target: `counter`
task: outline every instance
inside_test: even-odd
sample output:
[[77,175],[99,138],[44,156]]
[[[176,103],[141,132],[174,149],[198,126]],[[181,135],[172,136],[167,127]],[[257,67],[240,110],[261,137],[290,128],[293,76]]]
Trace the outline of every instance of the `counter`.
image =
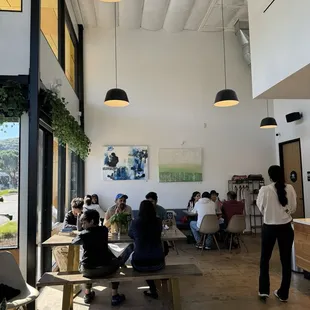
[[296,262],[297,266],[307,271],[310,271],[310,218],[306,218],[304,219],[294,219],[293,221],[294,225],[295,239],[294,241],[295,245],[295,250]]

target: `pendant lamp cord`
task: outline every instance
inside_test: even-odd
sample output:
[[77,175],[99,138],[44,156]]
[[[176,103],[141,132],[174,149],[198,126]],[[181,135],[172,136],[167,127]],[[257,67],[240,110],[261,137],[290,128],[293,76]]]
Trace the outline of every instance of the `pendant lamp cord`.
[[116,89],[118,86],[118,76],[117,67],[118,69],[117,60],[117,4],[115,1],[115,9],[114,11],[115,15],[114,13],[115,21],[115,36],[114,40],[115,46],[115,75]]
[[269,109],[268,98],[267,101],[267,117],[269,117]]
[[224,12],[224,0],[222,0],[222,32],[223,48],[224,65],[224,72],[225,90],[227,87],[227,82],[226,65],[226,50],[225,37],[225,33]]

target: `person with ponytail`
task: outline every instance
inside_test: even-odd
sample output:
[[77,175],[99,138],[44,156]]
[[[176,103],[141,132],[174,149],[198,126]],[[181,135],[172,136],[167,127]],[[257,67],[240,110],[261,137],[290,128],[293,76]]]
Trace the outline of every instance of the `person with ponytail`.
[[292,247],[294,239],[294,233],[291,225],[292,219],[291,215],[296,211],[297,202],[296,197],[296,193],[292,185],[285,183],[283,171],[280,166],[274,165],[269,168],[268,173],[272,183],[267,186],[263,186],[260,190],[257,199],[257,205],[263,216],[263,222],[260,266],[259,287],[259,297],[264,300],[268,299],[270,291],[269,263],[275,243],[277,240],[282,268],[282,281],[279,289],[274,291],[274,295],[282,302],[287,302],[289,295],[289,291],[291,279],[291,261]]

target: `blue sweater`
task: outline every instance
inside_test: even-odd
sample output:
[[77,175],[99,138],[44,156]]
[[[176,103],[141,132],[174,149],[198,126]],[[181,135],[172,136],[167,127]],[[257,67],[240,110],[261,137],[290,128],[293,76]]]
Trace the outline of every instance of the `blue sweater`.
[[141,219],[139,218],[132,221],[129,231],[129,235],[134,241],[135,246],[133,255],[132,260],[136,265],[145,266],[152,266],[157,265],[165,261],[164,254],[161,240],[162,226],[162,222],[158,217],[155,222],[151,222],[146,225],[142,223]]

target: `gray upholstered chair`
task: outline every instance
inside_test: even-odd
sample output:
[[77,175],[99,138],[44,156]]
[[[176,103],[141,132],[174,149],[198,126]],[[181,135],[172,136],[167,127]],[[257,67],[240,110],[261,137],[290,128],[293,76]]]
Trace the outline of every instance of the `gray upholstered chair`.
[[39,292],[37,290],[26,283],[22,275],[18,265],[15,260],[13,256],[10,252],[5,251],[0,253],[0,266],[5,266],[5,268],[0,268],[0,282],[13,288],[22,291],[19,295],[12,299],[7,301],[7,305],[8,309],[19,309],[17,308],[27,309],[25,306],[35,300],[39,296]]
[[219,231],[220,227],[219,228],[219,223],[217,215],[205,215],[203,218],[199,231],[202,236],[203,236],[202,247],[202,251],[203,253],[204,246],[207,236],[207,235],[211,234],[219,251],[221,251],[220,250],[215,234]]
[[230,237],[230,243],[229,250],[231,253],[232,243],[233,238],[234,236],[237,240],[239,246],[241,249],[240,241],[242,242],[247,252],[248,252],[248,249],[241,236],[245,230],[246,229],[246,225],[245,216],[243,215],[234,215],[230,220],[226,229],[227,232],[229,237]]

